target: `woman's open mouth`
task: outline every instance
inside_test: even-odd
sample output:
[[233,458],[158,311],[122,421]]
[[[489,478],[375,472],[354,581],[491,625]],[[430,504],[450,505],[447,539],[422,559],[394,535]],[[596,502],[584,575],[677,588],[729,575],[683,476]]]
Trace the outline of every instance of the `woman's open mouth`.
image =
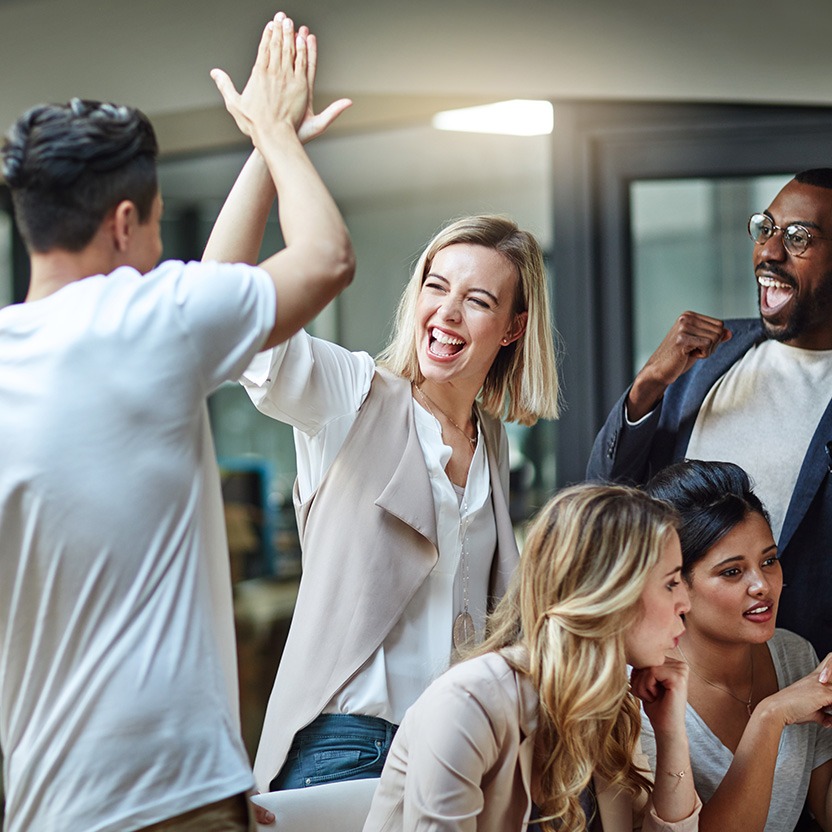
[[429,330],[428,349],[431,354],[437,357],[444,358],[452,357],[460,352],[465,347],[465,341],[438,328],[434,327]]

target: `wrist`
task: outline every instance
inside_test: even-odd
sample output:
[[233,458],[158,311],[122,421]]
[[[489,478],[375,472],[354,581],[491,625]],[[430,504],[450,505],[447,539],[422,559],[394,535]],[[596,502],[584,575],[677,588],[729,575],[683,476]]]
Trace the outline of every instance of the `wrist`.
[[269,150],[274,150],[284,147],[288,144],[300,143],[294,126],[288,121],[279,121],[264,125],[260,125],[253,121],[252,125],[251,138],[256,151],[266,158]]
[[659,731],[653,730],[658,755],[662,751],[668,751],[672,749],[674,754],[681,752],[687,754],[689,750],[689,746],[687,732],[684,723],[678,727],[664,728]]
[[775,726],[779,729],[784,728],[793,721],[784,708],[780,707],[775,694],[761,700],[753,710],[749,723],[758,723],[764,726],[770,727]]
[[668,385],[640,373],[634,381],[626,400],[627,416],[631,422],[639,421],[659,404],[666,390]]

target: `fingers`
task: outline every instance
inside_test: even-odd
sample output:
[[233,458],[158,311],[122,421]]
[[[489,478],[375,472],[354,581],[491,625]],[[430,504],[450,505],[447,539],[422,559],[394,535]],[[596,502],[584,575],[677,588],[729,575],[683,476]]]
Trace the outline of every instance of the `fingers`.
[[291,70],[294,66],[296,50],[296,40],[294,30],[294,23],[290,18],[285,17],[282,22],[282,26],[280,34],[279,43],[276,47],[279,51],[279,58],[284,69]]
[[820,663],[819,668],[820,671],[818,681],[822,684],[827,684],[832,676],[832,652],[826,656],[826,658]]
[[631,690],[634,695],[643,701],[649,703],[655,702],[658,697],[659,692],[657,683],[654,677],[642,673],[638,675],[634,674],[631,680]]
[[674,343],[686,352],[697,357],[708,357],[719,343],[726,339],[725,335],[726,331],[721,320],[693,312],[687,311],[680,316],[671,331],[674,335]]
[[260,825],[267,825],[271,824],[275,821],[275,817],[273,813],[258,805],[258,804],[253,803],[255,819]]
[[249,802],[255,816],[257,823],[263,825],[267,825],[272,824],[275,820],[275,815],[263,807],[259,805],[251,799],[252,797],[261,794],[256,788],[248,791]]
[[302,77],[308,86],[308,64],[307,41],[306,37],[299,31],[297,35],[294,39],[295,49],[294,66],[294,70],[297,76]]
[[257,56],[254,65],[264,70],[268,68],[270,59],[270,45],[273,34],[274,25],[273,21],[269,21],[264,28],[258,47]]
[[307,78],[309,90],[310,102],[314,91],[314,86],[317,68],[317,40],[314,34],[309,33],[307,27],[301,27],[301,35],[306,30],[305,36],[307,48]]

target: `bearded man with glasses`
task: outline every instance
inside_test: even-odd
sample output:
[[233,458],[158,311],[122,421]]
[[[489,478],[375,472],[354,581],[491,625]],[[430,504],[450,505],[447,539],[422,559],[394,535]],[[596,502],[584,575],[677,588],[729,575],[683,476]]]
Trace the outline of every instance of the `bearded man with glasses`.
[[809,639],[821,657],[832,648],[832,402],[832,169],[813,169],[798,174],[783,188],[765,212],[752,215],[747,227],[754,244],[752,259],[759,290],[760,318],[724,321],[690,311],[682,313],[611,412],[594,445],[587,472],[588,478],[643,483],[666,464],[685,458],[731,461],[747,470],[771,516],[786,584],[779,603],[778,624]]

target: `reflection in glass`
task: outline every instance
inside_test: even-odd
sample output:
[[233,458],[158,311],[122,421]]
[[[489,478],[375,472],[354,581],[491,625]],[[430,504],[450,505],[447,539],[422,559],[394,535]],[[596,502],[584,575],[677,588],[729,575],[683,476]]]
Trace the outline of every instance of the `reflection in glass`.
[[719,318],[756,317],[758,313],[756,284],[751,263],[752,242],[748,238],[746,222],[752,212],[764,210],[792,175],[743,178],[637,181],[632,183],[630,193],[632,240],[634,334],[634,370],[642,367],[680,313],[689,309]]

